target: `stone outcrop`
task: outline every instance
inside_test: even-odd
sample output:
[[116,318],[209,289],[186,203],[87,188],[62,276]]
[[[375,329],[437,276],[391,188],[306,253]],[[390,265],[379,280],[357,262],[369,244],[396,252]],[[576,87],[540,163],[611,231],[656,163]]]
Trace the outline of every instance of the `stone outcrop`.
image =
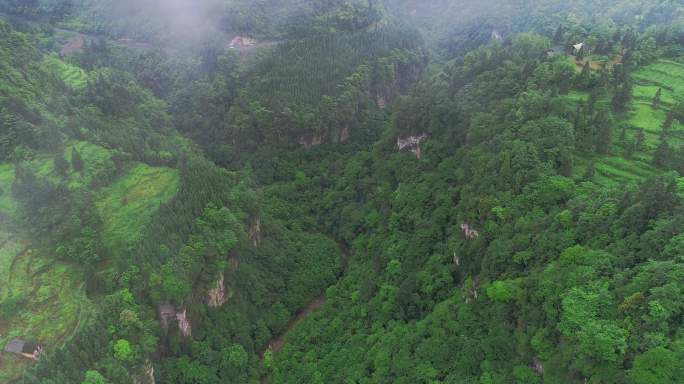
[[243,36],[236,36],[228,43],[227,48],[232,49],[243,49],[253,47],[257,44],[256,40],[252,38]]
[[381,95],[379,96],[377,96],[376,101],[377,107],[380,109],[385,109],[387,105],[387,98]]
[[331,130],[325,129],[324,131],[312,134],[303,135],[299,137],[298,142],[300,145],[308,149],[326,143],[343,143],[349,140],[350,134],[350,128],[346,125],[338,130]]
[[162,329],[168,329],[171,323],[175,321],[176,314],[176,310],[172,305],[168,304],[164,304],[159,306],[159,310],[160,322]]
[[468,223],[464,223],[460,226],[463,231],[464,235],[467,239],[472,240],[477,239],[479,236],[479,232],[473,228]]
[[133,377],[133,384],[156,384],[154,367],[149,359],[146,360],[144,370],[142,374]]
[[187,310],[185,309],[181,312],[177,312],[176,317],[178,325],[179,330],[182,336],[187,337],[191,336],[192,333],[190,321],[187,316]]
[[250,225],[248,234],[249,238],[254,246],[254,247],[258,247],[261,243],[262,237],[262,233],[260,215],[255,216]]
[[409,151],[415,154],[418,159],[420,159],[422,154],[421,145],[428,138],[427,134],[423,133],[419,135],[410,136],[402,138],[402,137],[397,138],[397,146],[400,151]]
[[208,294],[208,305],[211,307],[219,307],[223,305],[227,301],[226,296],[225,279],[223,273],[218,277],[219,278],[216,284],[216,288],[210,290]]
[[306,135],[300,136],[299,140],[299,144],[303,146],[308,149],[313,147],[316,146],[323,144],[323,135],[321,134],[314,134],[310,135]]
[[185,309],[181,312],[176,310],[172,305],[168,304],[164,304],[159,307],[160,324],[163,329],[168,329],[171,324],[175,322],[182,336],[187,337],[191,336],[191,325],[190,321],[187,316],[187,310]]
[[350,136],[350,131],[348,126],[344,126],[340,133],[339,140],[339,142],[345,143],[344,142],[348,141],[348,140]]

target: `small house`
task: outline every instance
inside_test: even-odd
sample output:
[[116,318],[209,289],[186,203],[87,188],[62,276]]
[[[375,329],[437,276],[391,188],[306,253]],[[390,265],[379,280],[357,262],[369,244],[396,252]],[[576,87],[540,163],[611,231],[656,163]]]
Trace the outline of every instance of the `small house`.
[[14,339],[7,344],[4,350],[9,353],[17,354],[33,360],[37,360],[42,352],[42,347],[34,342],[29,342],[19,339]]

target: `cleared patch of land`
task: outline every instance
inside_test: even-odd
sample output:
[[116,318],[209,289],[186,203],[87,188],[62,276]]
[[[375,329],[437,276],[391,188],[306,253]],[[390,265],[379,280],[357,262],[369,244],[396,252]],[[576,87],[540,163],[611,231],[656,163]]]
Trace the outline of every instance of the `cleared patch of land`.
[[[0,329],[0,350],[14,337],[38,342],[49,348],[61,345],[95,309],[85,292],[85,277],[80,266],[59,260],[47,250],[33,248],[30,232],[1,224],[14,222],[19,212],[19,205],[12,194],[11,187],[15,177],[14,164],[0,164],[0,273]],[[167,167],[155,167],[139,163],[122,163],[117,174],[112,151],[87,142],[77,141],[69,144],[61,155],[69,166],[61,175],[55,170],[55,154],[39,154],[25,165],[38,176],[56,183],[66,183],[71,190],[92,190],[96,195],[96,206],[104,222],[103,239],[112,252],[122,251],[140,239],[145,228],[160,205],[173,197],[179,188],[179,176],[177,171]],[[22,357],[0,352],[0,383],[5,383],[17,378],[31,361]],[[71,157],[77,150],[84,166],[80,171],[75,171]]]
[[[663,171],[653,165],[654,154],[661,141],[663,126],[669,111],[677,102],[684,101],[684,64],[668,60],[660,60],[638,70],[634,74],[633,98],[629,106],[629,111],[623,116],[616,116],[617,123],[613,130],[613,144],[611,154],[606,156],[581,157],[577,159],[574,176],[579,179],[584,175],[590,163],[594,162],[595,170],[594,182],[604,185],[617,185],[627,183],[637,183]],[[622,125],[626,128],[626,139],[634,142],[642,130],[644,135],[643,147],[626,158],[624,148],[620,146]],[[667,143],[676,150],[684,143],[684,125],[675,119],[667,137]],[[574,104],[588,100],[588,92],[574,90],[564,97],[568,102]],[[600,95],[596,103],[610,103],[610,95]],[[660,88],[660,103],[654,104],[653,100]]]
[[[20,234],[0,230],[0,281],[4,281],[0,286],[0,346],[4,348],[5,344],[16,337],[39,342],[47,346],[54,346],[61,343],[72,334],[82,320],[93,313],[93,306],[86,296],[83,283],[84,278],[78,268],[67,263],[57,261],[51,256],[30,248],[30,239],[27,234]],[[0,382],[6,383],[17,377],[26,366],[32,362],[25,358],[5,353],[0,353]]]
[[66,62],[62,60],[55,55],[46,55],[43,60],[42,66],[44,70],[60,79],[69,86],[75,89],[81,88],[86,85],[88,78],[87,73],[82,69]]
[[121,250],[135,243],[141,239],[143,230],[161,204],[169,200],[177,193],[179,185],[179,175],[174,169],[163,167],[153,167],[143,164],[138,164],[109,186],[101,190],[99,200],[96,204],[104,223],[104,237],[106,245],[113,250]]

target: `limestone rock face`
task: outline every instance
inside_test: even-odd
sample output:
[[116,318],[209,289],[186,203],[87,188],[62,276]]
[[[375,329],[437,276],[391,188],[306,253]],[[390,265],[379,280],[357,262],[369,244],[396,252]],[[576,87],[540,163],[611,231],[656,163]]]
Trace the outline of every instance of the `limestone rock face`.
[[146,360],[144,370],[142,374],[134,376],[133,379],[134,384],[156,384],[154,373],[155,373],[154,368],[150,360]]
[[344,126],[340,133],[339,140],[339,141],[343,143],[349,140],[350,134],[349,128],[348,126]]
[[387,105],[387,98],[381,95],[377,97],[376,102],[379,109],[385,109]]
[[169,325],[175,320],[176,314],[176,309],[171,305],[169,304],[159,305],[160,326],[164,329],[168,329]]
[[473,228],[468,223],[464,223],[460,226],[463,231],[464,235],[467,239],[472,240],[477,239],[479,236],[479,232]]
[[397,138],[397,146],[401,152],[404,150],[414,153],[419,160],[421,157],[421,145],[428,137],[426,133],[422,133],[419,135],[405,137],[401,137]]
[[216,284],[216,288],[209,291],[208,296],[208,305],[211,307],[219,307],[223,305],[226,301],[226,296],[225,279],[223,274],[221,274]]
[[544,372],[544,367],[543,362],[536,358],[534,358],[533,362],[534,370],[539,374],[543,374]]
[[257,42],[255,39],[249,37],[241,36],[236,36],[228,43],[227,48],[232,49],[243,49],[255,46]]
[[258,247],[260,244],[262,239],[261,230],[261,223],[260,216],[257,215],[253,220],[250,226],[248,235],[250,240],[251,240],[254,247]]
[[173,305],[167,304],[159,306],[160,324],[163,329],[168,329],[172,322],[176,322],[177,325],[182,336],[187,337],[191,336],[191,324],[187,316],[187,310],[185,309],[181,312],[176,310]]
[[187,337],[191,336],[192,333],[191,329],[191,325],[190,321],[187,316],[187,310],[185,309],[181,312],[176,313],[176,318],[178,323],[178,327],[180,332],[182,336]]
[[323,144],[323,135],[321,134],[313,134],[311,135],[304,135],[299,138],[299,144],[303,146],[308,149],[313,147],[316,146]]

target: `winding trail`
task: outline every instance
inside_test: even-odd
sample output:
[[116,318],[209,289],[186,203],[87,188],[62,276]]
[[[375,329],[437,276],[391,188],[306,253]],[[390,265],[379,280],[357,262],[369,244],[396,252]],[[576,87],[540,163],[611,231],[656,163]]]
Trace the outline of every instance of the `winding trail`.
[[[260,359],[263,364],[265,352],[270,349],[275,356],[283,347],[285,343],[285,339],[287,336],[299,323],[307,318],[317,310],[321,308],[326,302],[325,292],[314,299],[303,309],[298,312],[288,323],[284,331],[279,335],[275,336],[269,340],[269,347],[260,353]],[[264,374],[260,380],[260,384],[269,384],[269,374]]]
[[[282,333],[271,338],[268,343],[268,347],[260,352],[260,359],[263,364],[265,353],[270,349],[274,355],[278,353],[284,347],[287,335],[301,322],[321,308],[326,302],[326,296],[325,291],[323,293],[311,300],[307,306],[302,309],[293,317],[289,320],[285,329]],[[351,259],[350,254],[346,246],[340,245],[342,256],[342,265],[335,282],[328,287],[334,286],[345,276]],[[269,374],[264,374],[260,379],[260,384],[269,384]]]

